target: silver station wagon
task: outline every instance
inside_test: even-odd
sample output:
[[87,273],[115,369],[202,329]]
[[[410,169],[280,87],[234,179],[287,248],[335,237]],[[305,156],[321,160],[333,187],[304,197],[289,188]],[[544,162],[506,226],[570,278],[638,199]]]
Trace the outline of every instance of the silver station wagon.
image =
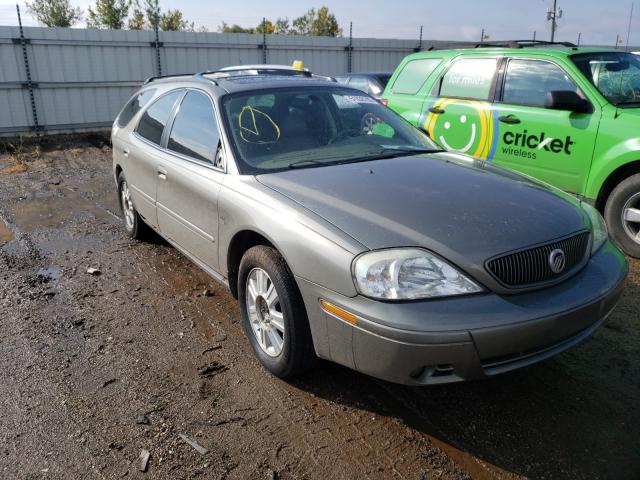
[[537,181],[466,156],[439,151],[428,136],[361,91],[322,80],[269,75],[227,76],[216,72],[151,79],[128,102],[113,125],[113,169],[128,234],[138,239],[153,229],[213,277],[226,285],[240,303],[244,331],[261,364],[276,375],[284,378],[307,370],[319,357],[392,382],[421,385],[487,377],[541,361],[579,343],[601,326],[617,303],[627,271],[626,259],[609,240],[603,220],[594,208]]

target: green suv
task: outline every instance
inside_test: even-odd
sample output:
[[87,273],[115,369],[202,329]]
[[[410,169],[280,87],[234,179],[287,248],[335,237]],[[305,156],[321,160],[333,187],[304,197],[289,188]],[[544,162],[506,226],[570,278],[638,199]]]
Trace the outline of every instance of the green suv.
[[419,52],[406,57],[396,69],[383,94],[382,101],[410,122],[423,130],[444,149],[468,154],[532,176],[581,197],[603,213],[612,238],[629,255],[640,258],[640,56],[616,50],[577,47],[572,44],[520,41],[469,49]]

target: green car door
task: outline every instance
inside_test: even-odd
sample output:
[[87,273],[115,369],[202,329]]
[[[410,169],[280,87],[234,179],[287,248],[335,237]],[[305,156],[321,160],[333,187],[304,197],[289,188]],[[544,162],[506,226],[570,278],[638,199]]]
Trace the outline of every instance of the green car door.
[[466,56],[454,60],[448,67],[433,89],[433,96],[427,97],[423,110],[423,116],[420,120],[420,125],[437,144],[446,150],[466,154],[483,159],[490,159],[495,149],[497,139],[495,122],[492,113],[492,100],[494,93],[497,68],[501,59],[496,56]]
[[[586,96],[564,69],[554,62],[548,60],[529,58],[508,58],[504,70],[504,78],[497,88],[493,112],[498,121],[499,138],[493,159],[495,163],[533,176],[572,193],[583,193],[592,160],[601,114],[600,105],[588,101]],[[568,105],[549,105],[550,92],[563,92],[559,95],[583,101],[582,112],[570,111]]]

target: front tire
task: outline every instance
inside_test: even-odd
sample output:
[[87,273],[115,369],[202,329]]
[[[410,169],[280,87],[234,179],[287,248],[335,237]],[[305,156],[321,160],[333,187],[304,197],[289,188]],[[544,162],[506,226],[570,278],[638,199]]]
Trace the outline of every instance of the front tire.
[[124,220],[124,226],[127,233],[132,239],[143,240],[149,237],[149,228],[144,222],[133,205],[128,183],[122,171],[118,177],[118,189],[119,201]]
[[604,213],[604,217],[611,237],[616,244],[628,255],[636,258],[640,258],[640,173],[627,178],[618,184],[613,190],[607,200]]
[[244,255],[240,264],[238,282],[238,289],[243,328],[256,356],[264,367],[278,377],[283,378],[291,377],[307,370],[312,366],[315,358],[306,310],[295,281],[284,260],[276,250],[267,246],[260,245],[251,248]]

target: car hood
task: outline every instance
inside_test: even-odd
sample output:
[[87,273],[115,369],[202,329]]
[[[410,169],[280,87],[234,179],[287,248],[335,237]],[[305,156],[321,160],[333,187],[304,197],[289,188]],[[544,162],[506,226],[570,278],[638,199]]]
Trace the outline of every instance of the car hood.
[[297,202],[334,225],[370,249],[404,246],[418,246],[430,249],[462,267],[480,268],[488,258],[506,252],[555,239],[588,228],[588,221],[573,198],[532,179],[465,156],[448,153],[415,155],[341,165],[294,170],[257,176],[258,181]]

